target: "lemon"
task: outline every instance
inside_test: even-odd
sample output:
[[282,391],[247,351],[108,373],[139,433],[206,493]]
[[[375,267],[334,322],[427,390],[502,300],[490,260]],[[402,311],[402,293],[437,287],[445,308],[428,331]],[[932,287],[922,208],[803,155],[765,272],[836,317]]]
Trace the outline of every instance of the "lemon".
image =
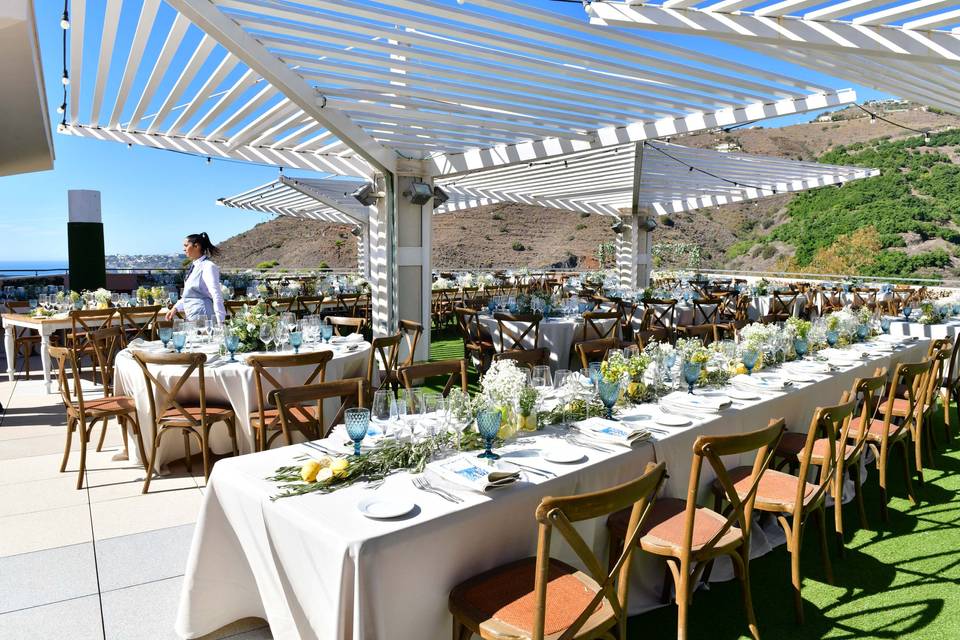
[[738,365],[737,366],[735,370],[735,375],[745,375],[748,373],[746,368],[742,363]]
[[335,477],[340,477],[345,476],[349,465],[347,458],[337,458],[332,461],[329,468]]
[[319,462],[315,460],[310,460],[301,467],[300,476],[304,482],[314,482],[321,467]]
[[329,482],[333,478],[334,472],[328,467],[320,469],[316,476],[316,482],[321,483]]

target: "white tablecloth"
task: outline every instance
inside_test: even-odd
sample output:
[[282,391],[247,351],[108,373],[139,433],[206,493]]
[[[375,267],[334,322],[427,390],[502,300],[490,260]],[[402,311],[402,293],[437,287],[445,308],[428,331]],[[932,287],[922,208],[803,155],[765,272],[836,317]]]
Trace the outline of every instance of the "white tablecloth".
[[[534,331],[530,332],[522,341],[526,349],[546,347],[550,350],[550,365],[553,370],[569,368],[580,369],[580,363],[570,354],[574,340],[579,340],[583,331],[584,319],[580,316],[569,318],[546,318],[540,322],[538,343],[534,346]],[[503,339],[505,347],[501,345],[498,323],[494,317],[482,314],[479,318],[481,324],[491,335],[495,350],[501,351],[512,346],[513,340],[505,331]],[[505,327],[509,328],[517,335],[522,334],[525,327],[515,323],[505,322]],[[594,324],[604,330],[611,324],[611,320],[600,321],[595,319]]]
[[958,332],[960,332],[960,320],[956,319],[949,319],[943,323],[928,325],[915,322],[908,322],[900,318],[892,321],[890,327],[889,333],[893,336],[911,336],[933,340],[947,338],[951,340],[955,340]]
[[[698,435],[742,432],[765,426],[770,418],[784,416],[792,429],[805,430],[815,406],[836,403],[857,376],[871,375],[874,368],[902,360],[920,360],[928,342],[920,338],[892,355],[876,356],[820,380],[762,400],[744,403],[684,428],[668,428],[670,433],[630,450],[621,448],[610,454],[586,450],[587,461],[577,465],[551,465],[534,453],[527,463],[561,474],[549,480],[525,474],[525,482],[486,496],[456,489],[466,502],[458,505],[413,489],[408,473],[396,474],[374,492],[359,484],[325,495],[311,495],[270,501],[278,489],[264,478],[310,449],[300,445],[219,461],[208,484],[185,575],[175,630],[184,637],[197,637],[247,615],[266,618],[276,639],[439,639],[449,637],[448,591],[460,581],[494,566],[536,553],[535,507],[544,496],[582,493],[608,487],[637,476],[651,459],[666,460],[670,476],[665,495],[684,497],[689,474],[692,444]],[[630,610],[633,614],[654,605],[663,574],[661,561],[639,554],[632,581]],[[409,517],[392,521],[367,520],[357,510],[358,500],[371,496],[403,496],[419,505]],[[584,523],[581,532],[602,559],[606,551],[606,531],[602,520]],[[770,539],[758,527],[751,547],[755,556],[778,542],[775,528]],[[657,405],[640,405],[626,415],[640,421],[660,414]],[[532,448],[547,448],[559,442],[543,432],[533,438]],[[555,556],[577,565],[561,542],[553,547]],[[342,447],[344,439],[341,432],[329,441]],[[705,472],[702,489],[712,477]]]
[[[236,428],[240,454],[254,452],[254,434],[250,424],[250,413],[258,408],[253,368],[241,362],[244,356],[238,355],[236,363],[230,363],[227,356],[220,357],[204,368],[206,402],[230,406],[237,415]],[[132,396],[136,403],[146,451],[150,454],[154,432],[150,419],[150,407],[143,373],[128,348],[117,355],[114,377],[115,394]],[[365,377],[370,345],[365,342],[352,352],[342,347],[321,346],[320,350],[333,348],[335,355],[326,366],[326,380],[330,381],[351,377]],[[166,435],[162,441],[154,468],[159,469],[170,461],[184,457],[182,438]],[[284,386],[300,386],[312,372],[314,366],[275,369],[277,381]],[[233,450],[226,426],[218,423],[211,429],[210,446],[214,453],[222,454]],[[151,364],[151,371],[157,371],[158,378],[166,385],[173,385],[185,369],[179,366],[156,367]],[[194,372],[192,379],[184,385],[178,397],[181,401],[199,398],[199,374]],[[324,407],[324,414],[333,417],[339,407],[339,401],[332,399]],[[163,349],[159,342],[147,343],[136,348]],[[139,456],[136,447],[131,446],[130,455]],[[269,393],[270,387],[263,392]]]

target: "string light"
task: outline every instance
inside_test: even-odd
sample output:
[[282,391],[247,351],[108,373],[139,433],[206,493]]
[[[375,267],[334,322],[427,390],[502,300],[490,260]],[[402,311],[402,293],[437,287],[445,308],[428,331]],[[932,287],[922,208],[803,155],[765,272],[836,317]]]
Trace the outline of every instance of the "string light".
[[925,144],[930,142],[930,131],[925,129],[918,129],[900,124],[882,116],[870,111],[860,104],[856,104],[857,108],[869,115],[872,123],[878,119],[899,128],[921,134],[923,135]]
[[69,15],[66,7],[61,17],[60,25],[63,30],[68,30],[70,27]]
[[62,75],[61,80],[63,87],[63,94],[61,104],[56,111],[62,116],[58,127],[58,131],[64,131],[66,127],[66,120],[67,102],[68,96],[67,87],[70,81],[67,69],[67,32],[70,28],[68,4],[69,0],[64,0],[64,7],[60,24],[62,31]]

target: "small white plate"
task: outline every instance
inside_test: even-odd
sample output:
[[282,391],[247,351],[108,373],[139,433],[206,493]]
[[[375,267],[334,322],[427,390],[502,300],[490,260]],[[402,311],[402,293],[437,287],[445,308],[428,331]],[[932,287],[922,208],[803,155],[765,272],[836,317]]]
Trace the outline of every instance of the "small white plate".
[[738,400],[749,401],[758,400],[760,399],[759,395],[743,389],[731,388],[724,391],[731,398]]
[[568,464],[580,462],[586,457],[583,452],[572,447],[560,447],[546,451],[542,457],[545,460],[552,463],[563,464]]
[[654,422],[662,426],[685,426],[691,424],[692,420],[686,417],[673,414],[663,414],[654,418]]
[[787,376],[791,381],[795,382],[804,383],[815,382],[816,378],[807,373],[803,371],[790,370],[787,374]]
[[412,502],[404,500],[393,500],[377,498],[368,498],[359,502],[357,506],[361,513],[368,518],[377,519],[385,519],[396,518],[408,514],[416,508],[416,504]]

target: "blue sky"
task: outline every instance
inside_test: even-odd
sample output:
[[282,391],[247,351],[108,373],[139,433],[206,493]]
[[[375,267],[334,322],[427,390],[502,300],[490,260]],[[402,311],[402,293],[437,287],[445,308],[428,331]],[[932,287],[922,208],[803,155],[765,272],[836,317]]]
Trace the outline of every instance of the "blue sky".
[[[278,169],[193,158],[158,150],[53,134],[56,158],[53,171],[0,178],[0,200],[5,206],[0,218],[0,237],[5,238],[3,260],[46,260],[66,258],[67,189],[92,189],[101,191],[107,253],[178,253],[184,234],[206,231],[215,242],[247,229],[270,216],[216,206],[217,197],[232,195],[276,178]],[[59,23],[62,6],[50,0],[35,1],[51,118],[57,116],[55,109],[61,100],[60,63],[62,34]],[[705,40],[670,36],[657,36],[663,40],[695,47],[700,51],[808,79],[838,88],[850,85]],[[562,11],[586,20],[580,5],[536,0],[555,11]],[[766,127],[811,120],[813,113],[763,123]],[[879,96],[876,92],[856,86],[860,101]]]

